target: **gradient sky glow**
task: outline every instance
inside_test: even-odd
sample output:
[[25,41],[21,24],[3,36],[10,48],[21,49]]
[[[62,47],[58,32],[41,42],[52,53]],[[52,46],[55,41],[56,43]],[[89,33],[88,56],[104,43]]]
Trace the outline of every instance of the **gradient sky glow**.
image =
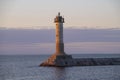
[[53,20],[59,11],[60,13],[61,11],[61,15],[64,15],[65,19],[65,26],[86,26],[92,28],[96,27],[97,26],[105,28],[120,28],[120,0],[0,0],[0,27],[15,28],[25,28],[30,27],[39,26],[42,28],[47,28],[47,26],[54,26]]
[[[64,38],[65,52],[68,54],[120,54],[120,29],[76,29],[66,28],[68,29],[64,29]],[[32,55],[39,54],[51,54],[55,52],[55,29],[0,29],[0,55],[17,54],[21,55],[24,54],[34,54]]]

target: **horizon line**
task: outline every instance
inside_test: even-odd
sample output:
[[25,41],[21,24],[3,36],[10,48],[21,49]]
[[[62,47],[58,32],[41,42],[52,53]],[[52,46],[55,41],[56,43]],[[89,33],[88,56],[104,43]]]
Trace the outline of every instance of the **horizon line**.
[[[1,30],[6,29],[31,29],[36,30],[45,29],[49,29],[47,30],[51,29],[55,29],[55,26],[44,26],[44,29],[43,26],[32,26],[30,27],[0,27],[0,30],[3,29]],[[110,28],[106,27],[98,26],[94,27],[86,26],[67,26],[63,28],[66,29],[112,29],[117,30],[115,29],[120,29],[120,27],[108,27]],[[42,28],[41,29],[41,27],[42,27]]]

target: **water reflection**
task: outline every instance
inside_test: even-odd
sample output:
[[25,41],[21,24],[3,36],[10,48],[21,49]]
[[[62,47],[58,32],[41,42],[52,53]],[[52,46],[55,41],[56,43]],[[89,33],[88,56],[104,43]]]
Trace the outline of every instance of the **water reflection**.
[[66,80],[66,68],[62,67],[56,67],[54,71],[55,75],[54,73],[55,76],[54,76],[56,80]]

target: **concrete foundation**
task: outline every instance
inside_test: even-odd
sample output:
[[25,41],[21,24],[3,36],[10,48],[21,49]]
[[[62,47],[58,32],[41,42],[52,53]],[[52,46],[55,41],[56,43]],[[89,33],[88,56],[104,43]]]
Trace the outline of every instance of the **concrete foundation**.
[[55,54],[51,56],[47,59],[49,60],[44,61],[41,65],[40,63],[40,66],[50,66],[59,67],[63,67],[78,66],[95,66],[110,65],[120,65],[120,58],[77,58],[75,59],[71,57],[73,56],[69,55],[57,55]]

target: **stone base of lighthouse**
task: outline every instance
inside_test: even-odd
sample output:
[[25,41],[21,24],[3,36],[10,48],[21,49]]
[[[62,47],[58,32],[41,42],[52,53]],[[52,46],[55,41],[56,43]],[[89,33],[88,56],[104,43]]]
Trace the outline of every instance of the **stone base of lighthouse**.
[[40,66],[57,66],[61,67],[68,66],[73,66],[73,59],[71,55],[65,55],[67,54],[62,55],[54,54],[51,56],[47,59],[47,60],[40,64]]
[[54,54],[47,59],[47,60],[40,64],[40,66],[48,66],[59,67],[63,67],[78,66],[97,66],[112,65],[120,65],[120,58],[72,58],[72,56],[70,55],[62,55]]

